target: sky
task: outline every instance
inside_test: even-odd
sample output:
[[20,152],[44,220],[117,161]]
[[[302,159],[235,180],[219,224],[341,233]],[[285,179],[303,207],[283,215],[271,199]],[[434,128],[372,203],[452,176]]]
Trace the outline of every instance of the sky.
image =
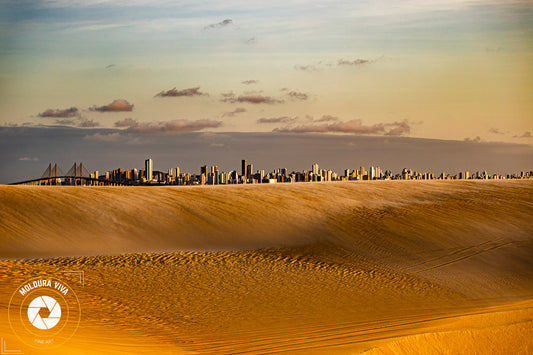
[[[435,0],[269,1],[227,1],[69,0],[0,0],[0,136],[4,141],[4,149],[17,152],[26,149],[27,154],[18,158],[4,152],[0,158],[20,159],[36,166],[20,170],[30,174],[47,164],[41,150],[54,146],[53,138],[41,147],[24,140],[28,135],[20,134],[20,140],[12,141],[13,128],[34,128],[45,137],[68,134],[99,144],[103,141],[140,143],[158,136],[171,143],[188,133],[263,132],[272,137],[363,137],[397,137],[445,142],[513,145],[528,150],[533,143],[533,1]],[[70,161],[78,160],[81,152],[57,145],[71,152]],[[20,161],[9,160],[2,163],[18,167]],[[162,154],[165,146],[151,154]],[[416,155],[408,157],[418,164]],[[236,135],[247,142],[248,136]]]

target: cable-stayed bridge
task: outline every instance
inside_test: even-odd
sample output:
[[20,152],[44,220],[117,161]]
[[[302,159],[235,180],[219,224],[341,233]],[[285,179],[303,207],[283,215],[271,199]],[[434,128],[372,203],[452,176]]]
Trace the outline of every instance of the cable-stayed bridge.
[[69,170],[65,173],[60,169],[56,162],[53,166],[51,162],[43,173],[40,178],[33,179],[12,183],[9,185],[26,185],[49,186],[110,186],[131,185],[130,183],[124,182],[118,182],[105,179],[99,179],[98,176],[92,176],[80,161],[79,165],[76,161]]

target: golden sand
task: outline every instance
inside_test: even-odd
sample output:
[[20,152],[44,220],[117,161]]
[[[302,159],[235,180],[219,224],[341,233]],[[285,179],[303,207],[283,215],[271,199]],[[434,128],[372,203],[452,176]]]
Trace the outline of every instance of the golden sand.
[[[401,354],[424,353],[533,353],[533,181],[379,181],[371,182],[288,184],[272,186],[184,187],[0,187],[0,319],[4,319],[10,295],[21,282],[37,275],[56,275],[76,285],[76,276],[61,274],[66,270],[84,270],[85,286],[75,286],[82,308],[82,319],[77,332],[65,345],[48,353],[232,353]],[[10,347],[33,353],[13,332],[5,321],[1,321],[0,333]]]

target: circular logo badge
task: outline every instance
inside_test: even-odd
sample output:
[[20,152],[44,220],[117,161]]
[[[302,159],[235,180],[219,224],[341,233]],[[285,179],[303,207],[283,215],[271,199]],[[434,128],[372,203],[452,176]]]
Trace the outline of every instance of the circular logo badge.
[[12,295],[8,308],[8,319],[11,327],[16,336],[24,343],[34,348],[47,349],[58,347],[70,339],[76,331],[80,322],[81,310],[78,298],[73,289],[63,281],[53,277],[41,277],[26,281],[17,288]]
[[[28,311],[27,312],[30,323],[35,327],[39,329],[44,330],[50,329],[56,326],[59,322],[61,318],[61,308],[58,302],[54,298],[47,296],[39,296],[31,301],[28,307]],[[47,308],[49,312],[48,317],[42,317],[40,313],[42,308]]]

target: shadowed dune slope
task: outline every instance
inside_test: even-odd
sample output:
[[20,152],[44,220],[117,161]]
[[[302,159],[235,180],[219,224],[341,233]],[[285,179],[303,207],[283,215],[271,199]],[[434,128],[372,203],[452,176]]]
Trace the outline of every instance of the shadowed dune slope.
[[424,249],[492,242],[488,247],[497,247],[507,242],[524,240],[532,233],[533,184],[528,181],[462,182],[379,181],[371,182],[284,184],[273,186],[181,187],[44,187],[0,186],[0,257],[26,257],[86,255],[187,250],[236,250],[298,245],[316,242],[332,243],[356,249],[368,257],[390,258],[392,263]]

